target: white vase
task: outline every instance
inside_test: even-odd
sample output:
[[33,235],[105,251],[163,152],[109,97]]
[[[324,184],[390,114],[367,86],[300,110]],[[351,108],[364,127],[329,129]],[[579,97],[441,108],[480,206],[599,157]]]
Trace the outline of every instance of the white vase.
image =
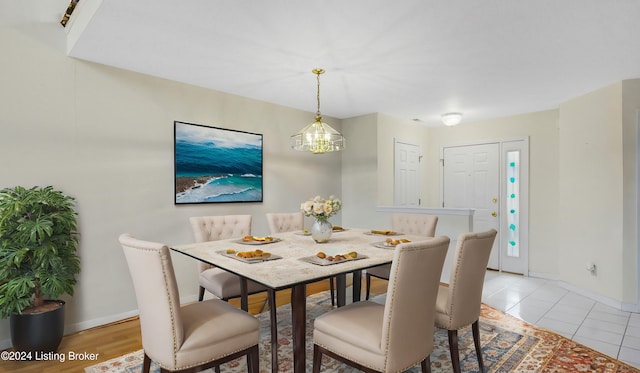
[[331,236],[332,232],[332,224],[325,220],[317,220],[312,224],[311,229],[311,235],[316,243],[324,243],[328,242]]

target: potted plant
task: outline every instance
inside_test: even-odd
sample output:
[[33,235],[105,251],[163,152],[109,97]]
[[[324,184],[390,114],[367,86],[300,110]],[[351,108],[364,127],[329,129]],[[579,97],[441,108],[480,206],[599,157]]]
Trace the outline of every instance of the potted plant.
[[19,186],[0,190],[0,318],[10,318],[11,339],[15,350],[36,354],[43,352],[56,352],[64,331],[64,301],[56,299],[63,294],[73,295],[76,276],[80,270],[80,262],[76,252],[78,245],[78,239],[75,200],[50,186],[26,188]]

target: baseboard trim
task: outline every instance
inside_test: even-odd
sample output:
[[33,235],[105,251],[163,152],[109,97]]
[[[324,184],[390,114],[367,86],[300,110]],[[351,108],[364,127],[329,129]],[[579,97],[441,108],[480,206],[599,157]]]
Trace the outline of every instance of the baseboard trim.
[[[138,309],[94,319],[83,321],[65,326],[64,335],[72,334],[78,332],[96,327],[118,322],[138,315],[139,313]],[[11,338],[3,340],[0,340],[0,350],[5,350],[12,347]],[[197,295],[191,295],[193,296],[181,297],[181,304],[191,303],[197,301]]]
[[562,281],[558,281],[558,285],[563,288],[572,292],[586,297],[619,310],[627,312],[640,312],[640,304],[636,304],[624,302],[607,297],[587,290],[583,289]]
[[538,278],[550,280],[557,281],[559,280],[559,276],[556,274],[540,272],[529,272],[529,277],[533,277]]

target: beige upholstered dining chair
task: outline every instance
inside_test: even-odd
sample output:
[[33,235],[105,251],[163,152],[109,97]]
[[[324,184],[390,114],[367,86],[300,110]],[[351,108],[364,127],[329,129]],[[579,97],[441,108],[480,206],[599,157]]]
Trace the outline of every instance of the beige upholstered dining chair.
[[[222,215],[220,216],[210,216],[190,217],[191,226],[194,236],[196,242],[203,242],[234,238],[240,238],[251,233],[252,215]],[[232,273],[199,261],[198,263],[199,277],[199,294],[198,299],[203,301],[205,289],[219,298],[225,300],[236,298],[241,296],[241,281],[240,277]],[[266,288],[252,281],[247,281],[247,293],[251,294],[268,290]]]
[[266,213],[266,217],[271,234],[274,234],[284,232],[290,232],[304,229],[304,217],[302,212],[294,212],[288,213]]
[[[202,242],[233,238],[240,238],[251,233],[252,215],[222,215],[220,216],[209,216],[191,217],[190,222],[196,242]],[[234,274],[199,261],[198,265],[199,273],[199,301],[203,299],[205,289],[219,298],[226,300],[241,296],[241,278]],[[268,295],[267,301],[270,307],[270,319],[272,354],[272,366],[277,370],[277,334],[276,295],[275,291],[267,288],[253,281],[247,280],[247,294],[252,294],[267,291]],[[240,304],[247,304],[246,299]]]
[[471,325],[480,372],[484,372],[484,368],[479,337],[479,327],[478,323],[481,307],[481,302],[484,279],[491,250],[497,234],[495,228],[485,232],[477,233],[466,233],[459,236],[448,286],[440,285],[438,293],[435,321],[436,326],[448,330],[448,336],[453,369],[455,373],[460,373],[457,330],[467,326]]
[[443,265],[450,241],[448,237],[439,237],[432,240],[419,241],[401,244],[396,247],[389,277],[389,289],[384,305],[370,301],[362,301],[329,311],[315,319],[313,337],[314,344],[313,373],[319,373],[321,369],[322,355],[327,355],[365,372],[401,372],[421,362],[422,372],[430,372],[430,354],[433,348],[434,318],[436,297]]
[[[405,234],[412,234],[430,237],[434,237],[438,220],[438,216],[424,214],[406,213],[394,213],[391,217],[391,230]],[[371,268],[366,271],[366,299],[369,299],[371,283],[371,277],[374,277],[386,280],[389,278],[390,265],[384,265]]]
[[[282,213],[266,213],[266,217],[271,234],[275,234],[284,232],[301,231],[304,229],[304,216],[302,212],[286,212]],[[329,281],[332,306],[335,306],[335,290],[334,279],[330,277]]]
[[256,318],[218,299],[192,303],[181,307],[179,294],[171,258],[168,247],[164,244],[139,240],[128,234],[122,234],[119,239],[127,261],[137,299],[144,354],[143,373],[149,373],[151,360],[160,365],[162,371],[191,371],[195,368],[207,369],[214,366],[219,371],[219,365],[245,355],[247,356],[247,364],[251,372],[259,373],[259,323]]

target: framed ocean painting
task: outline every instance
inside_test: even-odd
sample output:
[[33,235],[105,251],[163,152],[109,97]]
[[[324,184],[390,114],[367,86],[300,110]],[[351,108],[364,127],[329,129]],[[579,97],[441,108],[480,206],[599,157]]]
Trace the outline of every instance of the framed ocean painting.
[[175,204],[219,203],[240,202],[263,202],[263,136],[259,134],[182,122],[174,120],[174,138]]

